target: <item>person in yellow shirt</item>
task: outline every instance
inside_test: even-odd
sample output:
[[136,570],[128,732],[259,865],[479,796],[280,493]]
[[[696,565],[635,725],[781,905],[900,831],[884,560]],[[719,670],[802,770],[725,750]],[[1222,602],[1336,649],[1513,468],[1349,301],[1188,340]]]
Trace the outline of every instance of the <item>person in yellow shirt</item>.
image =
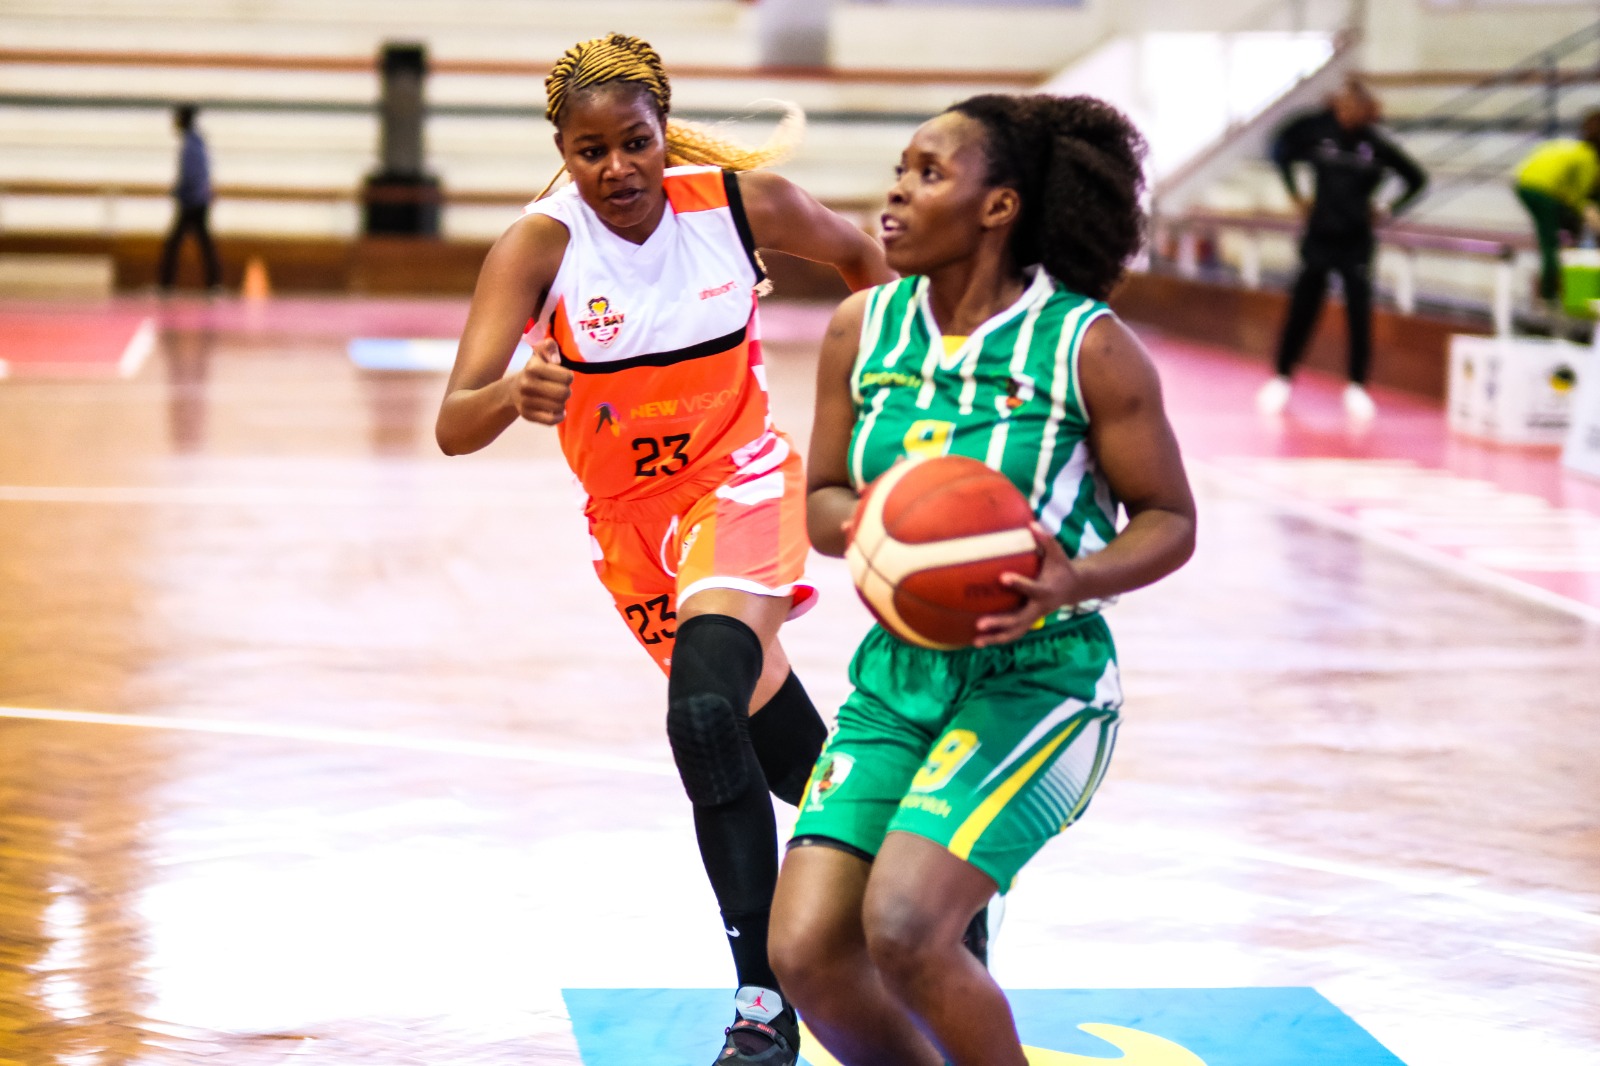
[[1600,110],[1588,112],[1581,123],[1579,139],[1561,138],[1544,141],[1516,166],[1515,193],[1532,217],[1540,255],[1539,296],[1546,301],[1557,301],[1561,290],[1559,255],[1562,235],[1578,233],[1586,223],[1591,229],[1600,230],[1600,208],[1595,207],[1600,194]]

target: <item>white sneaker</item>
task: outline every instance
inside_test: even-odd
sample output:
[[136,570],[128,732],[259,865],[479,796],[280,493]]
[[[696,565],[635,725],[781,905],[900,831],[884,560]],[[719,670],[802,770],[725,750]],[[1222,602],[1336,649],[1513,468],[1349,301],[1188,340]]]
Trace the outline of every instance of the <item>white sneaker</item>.
[[1259,412],[1265,415],[1276,415],[1281,413],[1287,405],[1291,392],[1291,383],[1287,377],[1275,376],[1262,386],[1256,396],[1256,405]]
[[1373,419],[1376,413],[1376,405],[1362,385],[1353,382],[1347,385],[1343,393],[1343,405],[1348,416],[1355,421],[1367,421]]

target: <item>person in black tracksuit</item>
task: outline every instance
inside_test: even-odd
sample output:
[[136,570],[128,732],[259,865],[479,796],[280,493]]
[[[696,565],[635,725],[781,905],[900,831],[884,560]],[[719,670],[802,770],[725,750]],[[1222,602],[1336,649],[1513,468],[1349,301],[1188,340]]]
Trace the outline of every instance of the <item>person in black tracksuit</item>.
[[[1371,418],[1375,409],[1364,388],[1370,368],[1372,281],[1376,225],[1406,209],[1421,193],[1428,179],[1419,164],[1374,126],[1380,114],[1375,100],[1359,82],[1350,79],[1334,96],[1330,107],[1298,118],[1281,129],[1273,141],[1271,156],[1306,223],[1300,249],[1302,268],[1294,286],[1277,354],[1276,375],[1258,394],[1258,405],[1270,414],[1281,410],[1288,399],[1290,377],[1305,348],[1325,297],[1329,273],[1338,273],[1343,283],[1349,331],[1349,383],[1344,394],[1345,409],[1352,417]],[[1374,204],[1374,198],[1391,172],[1405,184],[1399,196],[1386,206]],[[1295,164],[1308,164],[1313,174],[1313,193],[1308,200],[1296,183]]]
[[193,233],[201,253],[207,290],[214,293],[221,289],[221,266],[209,228],[209,214],[213,198],[208,149],[196,126],[197,108],[193,105],[180,105],[173,112],[174,127],[182,137],[178,177],[173,190],[176,206],[173,221],[163,246],[158,271],[158,287],[163,292],[170,292],[175,282],[180,246],[186,234]]

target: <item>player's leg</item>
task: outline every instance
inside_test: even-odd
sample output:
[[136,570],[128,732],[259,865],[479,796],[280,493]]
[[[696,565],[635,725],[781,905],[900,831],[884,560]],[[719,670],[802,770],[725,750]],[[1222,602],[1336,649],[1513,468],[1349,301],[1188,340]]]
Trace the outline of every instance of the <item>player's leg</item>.
[[942,654],[908,645],[874,627],[853,656],[848,677],[854,690],[838,712],[838,721],[808,783],[792,842],[784,859],[774,911],[771,949],[774,965],[814,1033],[844,1062],[920,1065],[943,1061],[902,1004],[889,995],[868,955],[861,919],[861,904],[871,864],[901,800],[943,726],[957,691]]
[[157,278],[158,286],[163,290],[168,290],[174,285],[178,266],[178,256],[183,238],[190,225],[190,209],[179,205],[175,205],[173,221],[163,245],[158,267]]
[[803,1007],[806,1024],[832,1055],[851,1066],[939,1066],[945,1059],[888,990],[868,955],[862,920],[862,905],[871,868],[871,857],[823,837],[797,837],[786,854],[773,907],[773,961],[788,990]]
[[1316,248],[1310,245],[1304,250],[1302,268],[1292,288],[1289,307],[1276,356],[1276,371],[1279,378],[1288,379],[1302,356],[1325,298],[1329,270],[1324,258]]
[[721,1062],[782,1063],[795,1061],[799,1025],[767,958],[770,909],[778,872],[775,819],[769,794],[768,766],[780,794],[797,799],[825,732],[803,688],[794,680],[777,636],[780,626],[814,591],[802,581],[809,544],[805,534],[803,470],[785,438],[773,437],[766,452],[685,511],[676,536],[678,622],[669,683],[668,734],[691,801],[702,858],[722,913],[739,980],[735,1024],[729,1028]]
[[1541,299],[1548,302],[1556,300],[1560,294],[1561,282],[1559,256],[1563,209],[1561,202],[1547,194],[1520,186],[1515,190],[1518,197],[1528,211],[1533,223],[1540,259],[1540,270],[1538,280],[1538,292]]
[[972,914],[992,896],[997,887],[987,874],[953,855],[941,844],[904,832],[890,832],[875,862],[863,910],[869,956],[887,991],[920,1018],[956,1066],[1025,1066],[1026,1062],[1006,997],[984,965],[968,949],[962,940]]
[[779,868],[775,819],[766,779],[750,739],[749,706],[763,667],[763,637],[771,643],[788,611],[788,600],[725,589],[706,589],[680,607],[668,692],[667,730],[675,761],[690,801],[699,851],[721,913],[738,980],[734,1025],[730,1027],[721,1061],[791,1063],[798,1048],[798,1024],[768,960],[768,925]]
[[779,640],[775,639],[766,647],[764,670],[753,697],[749,727],[752,744],[772,795],[793,806],[799,806],[805,786],[827,734],[827,727],[798,677],[792,669]]
[[1113,645],[1103,619],[1088,616],[1003,646],[951,654],[951,672],[961,679],[961,705],[927,755],[893,816],[869,882],[864,918],[869,950],[890,991],[910,1008],[956,1066],[1003,1063],[1020,1066],[1023,1054],[1000,989],[960,942],[970,915],[998,888],[1009,888],[1022,866],[1057,833],[1083,813],[1109,763],[1121,696]]
[[209,227],[209,204],[194,208],[194,228],[202,259],[207,290],[215,290],[220,287],[222,279],[220,260]]
[[1351,417],[1359,420],[1370,419],[1375,413],[1375,407],[1365,388],[1370,371],[1372,322],[1372,253],[1363,247],[1358,253],[1342,259],[1337,265],[1344,288],[1348,337],[1348,382],[1343,397],[1344,406]]

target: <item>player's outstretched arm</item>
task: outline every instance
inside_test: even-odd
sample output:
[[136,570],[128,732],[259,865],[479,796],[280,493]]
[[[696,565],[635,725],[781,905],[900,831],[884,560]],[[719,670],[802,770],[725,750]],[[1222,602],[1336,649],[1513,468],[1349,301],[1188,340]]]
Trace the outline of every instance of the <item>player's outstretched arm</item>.
[[545,424],[557,424],[562,418],[572,373],[561,366],[552,342],[541,343],[525,369],[509,378],[505,373],[528,320],[537,313],[561,263],[569,235],[563,225],[545,216],[530,215],[513,224],[491,249],[481,269],[467,321],[436,423],[436,438],[443,452],[453,455],[476,451],[486,446],[519,417]]
[[853,291],[896,279],[897,275],[887,267],[881,245],[851,222],[822,205],[803,190],[778,174],[767,171],[752,171],[739,174],[739,190],[756,246],[834,266]]
[[1150,584],[1180,567],[1193,554],[1196,526],[1195,506],[1174,433],[1164,411],[1159,378],[1147,351],[1129,329],[1111,314],[1092,323],[1079,354],[1079,381],[1090,424],[1089,445],[1098,465],[1130,520],[1104,550],[1071,562],[1054,537],[1035,529],[1045,560],[1036,580],[1012,574],[1001,579],[1028,598],[1018,613],[988,616],[979,622],[980,644],[1000,643],[1023,635],[1037,619],[1066,605],[1109,597]]
[[858,292],[841,303],[828,326],[819,360],[815,409],[809,456],[806,466],[808,531],[814,547],[824,555],[843,556],[848,538],[844,527],[859,498],[849,476],[848,449],[857,416],[850,380],[858,350],[867,295]]

